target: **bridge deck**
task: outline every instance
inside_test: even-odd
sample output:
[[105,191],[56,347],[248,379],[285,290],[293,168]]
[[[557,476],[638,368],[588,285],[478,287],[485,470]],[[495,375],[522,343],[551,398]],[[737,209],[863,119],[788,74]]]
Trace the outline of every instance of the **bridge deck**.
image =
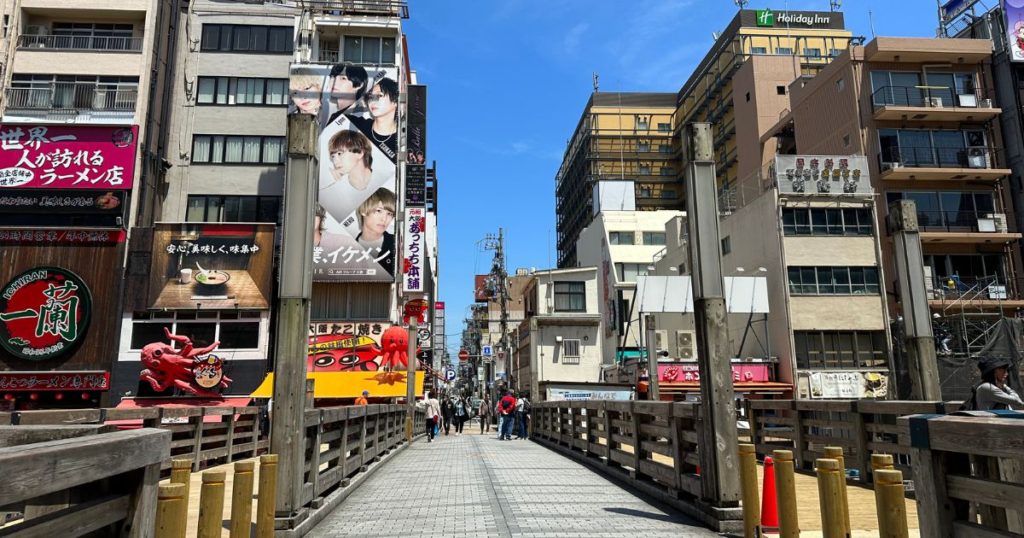
[[632,536],[713,537],[718,535],[683,517],[662,511],[575,462],[529,441],[497,441],[492,434],[483,435],[467,434],[459,437],[443,435],[432,443],[417,441],[370,477],[308,536],[316,538],[343,536],[536,536],[567,537]]

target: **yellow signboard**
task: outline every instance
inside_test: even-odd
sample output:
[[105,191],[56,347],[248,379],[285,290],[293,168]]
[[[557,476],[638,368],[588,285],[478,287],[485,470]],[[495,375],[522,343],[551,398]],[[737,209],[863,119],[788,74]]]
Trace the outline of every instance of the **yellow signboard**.
[[[406,372],[360,371],[343,371],[339,372],[307,372],[307,379],[314,379],[314,398],[354,398],[361,395],[364,390],[369,392],[369,397],[406,397],[407,391]],[[250,396],[257,398],[270,398],[273,394],[274,376],[271,372]],[[417,371],[415,378],[415,393],[418,397],[423,394],[424,371]]]

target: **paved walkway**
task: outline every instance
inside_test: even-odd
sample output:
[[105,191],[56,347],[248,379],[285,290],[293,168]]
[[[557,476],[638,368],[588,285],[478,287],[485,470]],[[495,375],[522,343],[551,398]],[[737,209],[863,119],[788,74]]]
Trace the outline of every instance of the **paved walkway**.
[[683,538],[714,537],[719,535],[682,516],[666,513],[575,462],[529,441],[497,441],[494,436],[470,434],[447,437],[443,435],[430,444],[422,439],[397,455],[364,483],[307,536],[314,538],[339,537],[435,536],[480,537],[666,537]]

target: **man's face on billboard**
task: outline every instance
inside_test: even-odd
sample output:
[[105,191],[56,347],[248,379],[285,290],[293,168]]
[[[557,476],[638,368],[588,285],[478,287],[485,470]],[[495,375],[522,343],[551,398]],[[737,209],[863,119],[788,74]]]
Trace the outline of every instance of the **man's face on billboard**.
[[332,163],[335,169],[341,174],[347,174],[361,164],[363,159],[363,152],[358,149],[339,148],[331,152],[330,157]]
[[367,97],[368,105],[371,115],[375,118],[393,116],[398,105],[378,86],[373,87]]
[[356,95],[358,90],[361,86],[354,85],[347,75],[343,73],[333,78],[332,93],[340,110],[346,110],[357,100]]

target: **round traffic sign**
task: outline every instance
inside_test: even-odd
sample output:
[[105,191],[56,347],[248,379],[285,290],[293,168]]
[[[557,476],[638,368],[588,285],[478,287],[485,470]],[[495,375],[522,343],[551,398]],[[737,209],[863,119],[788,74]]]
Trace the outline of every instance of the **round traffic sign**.
[[469,352],[464,349],[459,352],[458,356],[460,361],[467,361],[469,358]]

